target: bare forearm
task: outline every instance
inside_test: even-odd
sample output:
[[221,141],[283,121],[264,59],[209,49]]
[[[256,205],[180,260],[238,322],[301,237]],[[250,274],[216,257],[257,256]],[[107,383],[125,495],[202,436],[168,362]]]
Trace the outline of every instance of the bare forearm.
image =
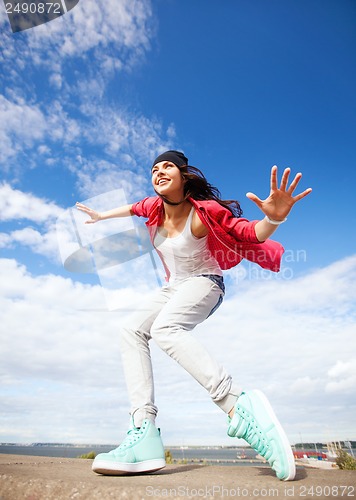
[[78,202],[76,204],[77,209],[87,214],[90,218],[84,223],[88,224],[92,224],[99,221],[117,217],[126,217],[134,215],[132,209],[133,205],[125,205],[108,211],[102,212],[98,212]]
[[255,226],[255,230],[257,238],[260,242],[262,242],[269,238],[276,230],[277,229],[279,224],[275,224],[268,222],[268,220],[265,216],[265,218],[259,221]]
[[132,211],[132,204],[128,205],[122,206],[121,207],[115,208],[111,210],[99,213],[99,220],[104,220],[114,218],[122,217],[126,217],[134,215]]

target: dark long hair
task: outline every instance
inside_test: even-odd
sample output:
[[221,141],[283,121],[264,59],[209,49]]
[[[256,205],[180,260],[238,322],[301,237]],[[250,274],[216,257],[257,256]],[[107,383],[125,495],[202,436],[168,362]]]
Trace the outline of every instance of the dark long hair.
[[184,187],[184,199],[177,203],[170,202],[166,197],[159,195],[167,204],[174,205],[178,205],[184,201],[189,197],[199,201],[206,200],[214,200],[227,209],[236,217],[241,217],[243,212],[239,203],[237,200],[222,200],[220,190],[209,183],[203,173],[196,167],[188,165],[177,166],[179,169],[184,180],[186,181]]

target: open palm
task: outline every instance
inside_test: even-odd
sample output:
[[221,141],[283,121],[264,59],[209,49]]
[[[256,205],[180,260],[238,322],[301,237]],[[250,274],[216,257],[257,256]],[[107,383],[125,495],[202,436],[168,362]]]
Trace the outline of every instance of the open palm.
[[292,196],[302,176],[302,173],[297,173],[288,188],[288,184],[290,173],[290,168],[285,169],[282,175],[280,186],[278,188],[277,170],[277,166],[273,166],[271,170],[270,193],[266,199],[262,200],[256,195],[250,192],[245,195],[256,204],[261,210],[261,211],[271,219],[278,221],[285,219],[291,210],[294,204],[311,193],[312,189],[310,187],[298,195]]

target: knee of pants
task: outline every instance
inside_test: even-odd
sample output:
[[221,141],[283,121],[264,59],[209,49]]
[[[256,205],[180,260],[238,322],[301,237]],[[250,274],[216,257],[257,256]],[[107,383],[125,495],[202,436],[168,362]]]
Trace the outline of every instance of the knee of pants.
[[132,328],[128,326],[123,326],[120,330],[120,343],[123,348],[126,346],[135,346],[139,343],[143,342],[147,343],[149,339],[147,336],[147,334],[139,329]]
[[151,337],[160,348],[169,355],[171,356],[175,349],[174,348],[178,340],[178,338],[176,334],[178,330],[180,330],[179,334],[183,335],[184,333],[179,326],[169,325],[171,326],[165,326],[153,323],[151,330]]

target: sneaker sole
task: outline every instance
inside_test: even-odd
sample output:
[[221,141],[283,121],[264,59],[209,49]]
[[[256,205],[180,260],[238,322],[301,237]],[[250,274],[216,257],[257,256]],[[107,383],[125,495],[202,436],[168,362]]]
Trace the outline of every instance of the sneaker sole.
[[103,460],[94,461],[92,466],[92,470],[97,473],[105,475],[116,475],[122,473],[129,473],[133,474],[136,473],[151,472],[159,470],[165,467],[166,463],[164,459],[154,459],[145,461],[133,463],[115,462],[116,461],[110,462]]
[[291,448],[289,441],[275,413],[271,405],[265,395],[259,390],[250,391],[255,394],[262,402],[264,406],[266,411],[274,424],[277,430],[282,442],[283,448],[285,452],[288,464],[288,476],[281,479],[284,481],[290,481],[295,478],[296,470],[294,457]]

